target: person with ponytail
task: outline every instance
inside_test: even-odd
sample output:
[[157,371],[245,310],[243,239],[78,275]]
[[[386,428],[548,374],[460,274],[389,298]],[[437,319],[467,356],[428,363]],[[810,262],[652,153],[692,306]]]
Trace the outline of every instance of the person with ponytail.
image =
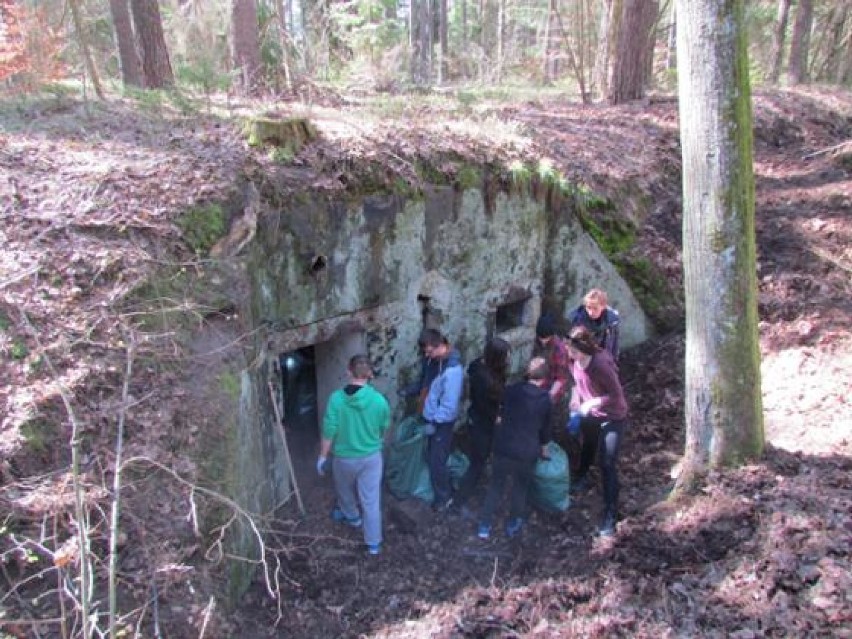
[[600,346],[592,333],[584,326],[575,326],[570,331],[566,342],[574,383],[570,405],[571,417],[568,428],[582,435],[580,466],[576,476],[573,493],[587,488],[589,484],[588,473],[596,458],[601,475],[604,505],[604,511],[599,530],[600,536],[610,536],[615,533],[619,490],[617,463],[620,444],[624,431],[628,425],[628,407],[618,373],[617,366],[611,354]]

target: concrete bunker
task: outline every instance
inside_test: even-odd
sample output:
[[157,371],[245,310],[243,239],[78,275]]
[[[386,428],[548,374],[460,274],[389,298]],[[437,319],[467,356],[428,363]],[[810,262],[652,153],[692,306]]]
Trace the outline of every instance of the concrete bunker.
[[[245,247],[245,282],[248,288],[241,315],[259,329],[251,362],[242,378],[244,386],[236,425],[239,443],[234,453],[237,480],[243,485],[235,494],[249,496],[247,511],[266,514],[285,501],[291,490],[271,397],[281,397],[287,433],[301,428],[317,442],[327,397],[346,382],[346,363],[353,354],[364,351],[375,364],[375,386],[388,397],[396,422],[404,416],[407,407],[396,391],[415,380],[419,370],[417,339],[423,327],[434,327],[448,335],[467,363],[480,354],[487,339],[498,334],[512,345],[512,370],[521,371],[533,348],[535,323],[543,309],[564,318],[592,285],[606,289],[623,316],[622,343],[629,347],[648,338],[651,326],[625,281],[581,226],[570,199],[556,208],[528,195],[433,186],[416,199],[392,194],[366,195],[361,201],[317,199],[288,200],[262,190],[255,235]],[[241,592],[252,579],[250,569],[232,570],[232,593]],[[250,556],[254,542],[249,534],[235,539],[235,555]],[[310,468],[316,450],[311,450],[306,459],[293,459],[293,468]],[[252,486],[267,486],[265,491],[251,490]]]

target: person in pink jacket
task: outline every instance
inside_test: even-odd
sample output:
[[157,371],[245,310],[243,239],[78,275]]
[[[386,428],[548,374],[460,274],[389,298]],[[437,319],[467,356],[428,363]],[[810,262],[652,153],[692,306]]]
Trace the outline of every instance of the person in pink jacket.
[[594,336],[587,328],[581,326],[570,329],[567,346],[574,383],[570,405],[572,417],[568,424],[573,436],[582,433],[580,464],[575,482],[576,487],[582,489],[583,485],[588,485],[588,471],[596,457],[601,474],[604,503],[604,512],[599,530],[600,536],[611,536],[615,533],[619,488],[617,465],[619,448],[623,433],[628,424],[628,407],[615,363],[611,354],[600,346]]

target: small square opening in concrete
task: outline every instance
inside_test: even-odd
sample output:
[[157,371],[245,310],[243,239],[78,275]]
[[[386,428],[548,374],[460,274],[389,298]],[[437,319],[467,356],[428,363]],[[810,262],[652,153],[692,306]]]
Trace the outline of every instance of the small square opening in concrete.
[[526,298],[497,306],[496,312],[495,327],[497,333],[501,333],[523,326],[528,304],[531,298]]

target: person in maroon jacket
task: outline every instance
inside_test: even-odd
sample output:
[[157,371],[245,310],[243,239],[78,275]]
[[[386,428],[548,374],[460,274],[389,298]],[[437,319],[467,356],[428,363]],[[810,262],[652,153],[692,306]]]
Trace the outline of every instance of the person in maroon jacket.
[[628,424],[628,407],[618,375],[618,369],[610,353],[602,348],[588,329],[580,325],[571,329],[567,342],[567,351],[572,362],[571,371],[575,382],[570,403],[572,418],[569,422],[569,428],[582,432],[582,447],[580,457],[580,465],[575,483],[578,488],[588,484],[588,471],[596,456],[601,473],[604,503],[604,513],[599,530],[600,536],[611,536],[615,533],[619,487],[617,464],[619,448],[623,433]]

